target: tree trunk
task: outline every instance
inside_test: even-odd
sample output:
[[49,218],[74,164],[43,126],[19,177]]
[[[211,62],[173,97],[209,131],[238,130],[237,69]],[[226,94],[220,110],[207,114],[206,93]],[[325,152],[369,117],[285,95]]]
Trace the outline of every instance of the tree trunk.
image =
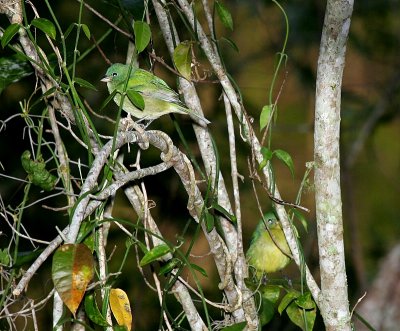
[[328,0],[321,40],[318,63],[316,89],[315,122],[315,130],[314,141],[316,210],[320,260],[321,278],[321,295],[319,299],[319,307],[327,330],[351,330],[344,253],[340,171],[339,137],[340,133],[340,108],[342,79],[345,60],[346,43],[350,24],[353,2],[341,0]]

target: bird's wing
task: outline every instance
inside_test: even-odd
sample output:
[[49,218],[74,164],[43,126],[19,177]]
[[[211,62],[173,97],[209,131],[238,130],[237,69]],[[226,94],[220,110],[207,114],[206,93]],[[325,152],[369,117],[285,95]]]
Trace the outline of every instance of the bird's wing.
[[137,69],[131,77],[128,84],[129,88],[145,96],[175,104],[181,107],[186,108],[186,107],[179,98],[178,94],[174,90],[169,87],[165,81],[149,72],[141,69]]
[[130,77],[129,82],[129,87],[133,87],[143,85],[152,85],[157,88],[169,90],[175,93],[162,79],[147,71],[142,69],[135,69],[137,70],[133,71]]

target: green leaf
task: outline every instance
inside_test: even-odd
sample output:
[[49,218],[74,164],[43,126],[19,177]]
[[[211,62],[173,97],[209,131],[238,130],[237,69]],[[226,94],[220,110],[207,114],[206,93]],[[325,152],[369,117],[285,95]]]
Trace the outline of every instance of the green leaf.
[[91,35],[89,27],[85,24],[81,24],[81,27],[84,33],[87,38],[88,39],[90,40]]
[[263,156],[263,160],[260,162],[259,169],[262,170],[268,163],[271,159],[273,155],[272,151],[270,149],[263,146],[260,151]]
[[[81,224],[76,241],[77,242],[79,243],[86,239],[92,235],[94,231],[92,230],[96,227],[96,223],[91,221],[83,221]],[[93,249],[91,247],[87,245],[91,250]]]
[[279,149],[278,149],[273,152],[273,153],[275,156],[283,162],[285,163],[285,164],[289,169],[292,175],[293,178],[294,176],[294,166],[292,158],[291,158],[290,154],[283,150]]
[[90,250],[93,253],[95,250],[95,234],[93,231],[88,237],[87,236],[83,242]]
[[20,25],[18,23],[14,23],[10,25],[9,25],[4,32],[2,37],[1,40],[1,44],[3,48],[5,48],[19,30],[20,29]]
[[310,292],[307,292],[302,295],[298,297],[295,301],[296,303],[300,308],[307,309],[307,310],[316,308],[316,305],[312,297]]
[[181,264],[181,262],[178,258],[174,258],[170,260],[165,264],[165,265],[161,267],[158,274],[160,275],[164,275],[167,274],[177,267]]
[[64,39],[67,39],[69,35],[72,31],[73,29],[76,25],[76,23],[71,23],[67,29],[64,33]]
[[240,331],[244,330],[247,325],[247,323],[245,322],[240,322],[220,329],[222,331]]
[[287,308],[290,303],[294,301],[298,296],[299,298],[299,294],[298,292],[294,290],[290,290],[282,299],[278,307],[278,310],[279,314],[283,314],[281,313]]
[[135,21],[134,24],[135,45],[136,47],[137,53],[141,52],[146,48],[150,41],[151,37],[151,30],[149,25],[145,22],[139,21]]
[[221,214],[230,221],[234,224],[238,223],[237,222],[237,219],[235,215],[231,214],[224,208],[218,204],[217,203],[213,203],[211,207],[216,211]]
[[94,273],[94,260],[92,254],[86,245],[82,244],[66,244],[59,247],[53,256],[52,267],[52,277],[55,288],[64,303],[75,316],[75,314],[77,309],[80,304],[87,286],[93,277]]
[[260,131],[262,131],[268,124],[270,120],[272,109],[271,105],[266,105],[264,106],[263,107],[260,116]]
[[10,262],[10,256],[7,248],[3,248],[5,249],[0,249],[0,264],[6,266],[8,266]]
[[146,265],[152,262],[157,260],[171,251],[168,245],[164,244],[161,244],[156,246],[147,252],[143,257],[140,262],[141,267]]
[[299,307],[296,303],[297,302],[293,302],[287,307],[286,312],[288,316],[293,323],[298,326],[303,330],[305,331],[306,330],[311,331],[313,328],[316,316],[316,309],[308,310]]
[[118,93],[117,90],[113,90],[113,91],[102,103],[99,108],[99,111],[102,111],[114,98],[117,93]]
[[129,99],[133,104],[135,106],[139,109],[143,111],[145,107],[145,103],[143,98],[141,94],[133,90],[127,90],[126,92],[127,96]]
[[[41,95],[40,100],[41,101],[45,100],[54,93],[57,89],[57,87],[55,86],[53,86],[44,93]],[[37,105],[37,103],[33,103],[32,105]]]
[[273,152],[268,148],[263,146],[260,151],[263,156],[263,158],[267,160],[267,161],[271,160],[273,156]]
[[109,326],[109,324],[101,313],[96,303],[94,293],[92,293],[86,295],[84,303],[85,311],[89,319],[94,323],[100,326],[104,326],[105,327]]
[[222,37],[221,40],[226,42],[230,47],[238,53],[239,53],[239,49],[235,42],[231,39],[226,37]]
[[267,299],[269,301],[274,304],[275,303],[277,302],[280,296],[281,289],[280,286],[276,285],[267,285],[260,288],[261,294],[263,299]]
[[308,232],[308,224],[307,220],[304,216],[299,210],[295,209],[292,210],[292,211],[294,215],[301,223],[306,232]]
[[74,79],[77,84],[81,86],[92,90],[97,91],[96,87],[94,85],[87,81],[81,78],[75,77],[75,79]]
[[218,1],[216,1],[215,4],[217,12],[218,15],[223,25],[233,31],[233,22],[232,17],[230,13],[226,7],[221,3]]
[[214,217],[211,213],[207,212],[205,214],[205,219],[206,229],[208,233],[212,231],[215,225],[215,222]]
[[201,273],[204,277],[208,277],[207,272],[204,270],[206,269],[204,269],[199,266],[195,264],[192,264],[191,262],[190,266],[195,270]]
[[216,215],[214,214],[214,225],[215,229],[220,236],[223,237],[225,236],[224,232],[221,222],[221,218],[219,217],[215,217]]
[[272,319],[275,313],[274,303],[263,297],[262,300],[262,305],[260,313],[260,321],[262,326],[263,326],[270,322]]
[[115,325],[117,326],[113,326],[113,331],[126,331],[128,330],[126,326],[120,325]]
[[[138,241],[134,244],[137,244],[141,251],[145,254],[149,252],[149,251],[144,243],[140,242],[142,241]],[[129,243],[128,240],[124,243],[127,245],[125,246],[130,245],[131,240],[129,238]]]
[[[135,244],[134,240],[132,238],[128,238],[125,242],[125,247],[128,249],[132,248],[130,247],[133,246]],[[147,249],[146,247],[146,251],[147,253]]]
[[47,19],[43,18],[36,18],[32,20],[31,24],[42,31],[43,32],[51,38],[54,39],[56,39],[56,29],[53,23]]
[[15,54],[8,57],[0,57],[0,93],[4,89],[9,85],[20,80],[25,77],[30,75],[34,72],[32,67],[30,63],[19,55]]
[[192,44],[189,42],[185,41],[181,43],[175,48],[175,49],[173,53],[173,59],[175,66],[180,74],[185,78],[190,81],[191,75],[191,67],[192,57],[191,50]]

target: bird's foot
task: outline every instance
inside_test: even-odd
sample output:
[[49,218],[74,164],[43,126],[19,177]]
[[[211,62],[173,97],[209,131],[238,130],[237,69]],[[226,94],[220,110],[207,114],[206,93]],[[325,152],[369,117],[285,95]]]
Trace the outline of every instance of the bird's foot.
[[126,117],[121,119],[120,124],[120,129],[123,131],[128,131],[135,127],[134,126],[135,123],[130,116],[128,116]]
[[138,134],[139,135],[139,139],[138,146],[143,150],[144,150],[148,149],[149,145],[149,141],[144,127],[136,122],[133,122],[133,127]]

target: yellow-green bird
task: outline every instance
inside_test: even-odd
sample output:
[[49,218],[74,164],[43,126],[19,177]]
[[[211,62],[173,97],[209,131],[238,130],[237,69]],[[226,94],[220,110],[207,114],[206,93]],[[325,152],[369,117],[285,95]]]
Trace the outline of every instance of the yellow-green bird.
[[116,91],[114,98],[115,102],[120,105],[122,94],[126,85],[126,95],[123,102],[122,109],[136,118],[148,120],[153,120],[163,115],[171,113],[176,113],[189,115],[198,123],[203,126],[210,123],[207,119],[191,110],[179,99],[179,95],[167,85],[167,83],[150,72],[134,66],[129,71],[129,65],[117,63],[110,66],[107,71],[105,77],[100,81],[106,82],[110,94]]
[[279,271],[287,266],[291,260],[289,256],[291,256],[290,250],[279,222],[273,212],[269,212],[264,215],[264,218],[260,220],[254,232],[250,246],[246,254],[248,264],[256,269],[256,276],[260,279],[262,275]]

